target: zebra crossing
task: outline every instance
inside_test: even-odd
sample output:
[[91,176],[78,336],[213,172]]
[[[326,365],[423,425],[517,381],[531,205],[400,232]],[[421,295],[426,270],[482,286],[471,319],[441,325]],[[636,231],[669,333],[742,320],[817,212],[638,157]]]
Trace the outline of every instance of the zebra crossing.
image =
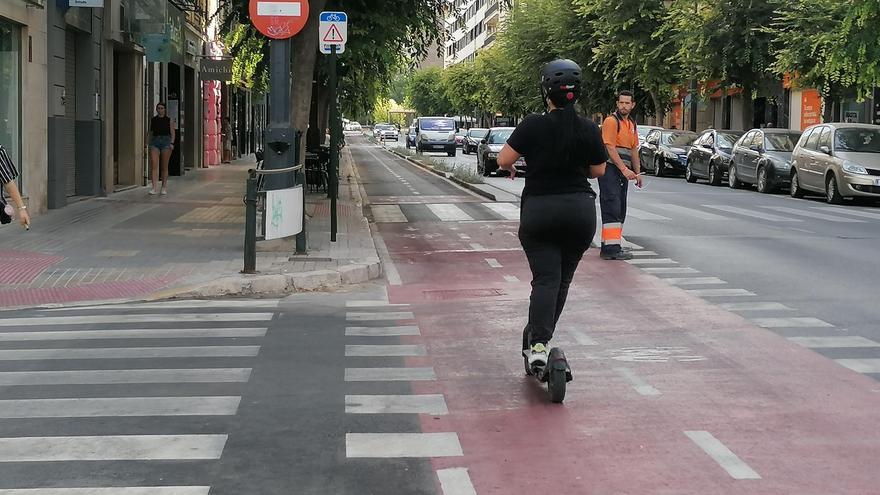
[[519,206],[514,203],[507,203],[485,202],[483,203],[463,203],[459,204],[447,203],[413,203],[391,204],[374,204],[370,206],[373,220],[378,223],[404,223],[421,221],[457,222],[480,221],[519,221]]
[[[24,312],[0,320],[0,495],[206,495],[211,491],[210,479],[186,480],[194,483],[143,483],[144,475],[126,477],[126,472],[160,471],[154,479],[176,479],[165,471],[198,463],[218,462],[228,441],[228,433],[193,427],[211,418],[230,418],[238,415],[243,384],[247,384],[278,300],[238,301],[188,301],[65,308]],[[66,479],[85,480],[69,486],[45,473],[51,465],[51,473],[75,473]],[[112,476],[95,472],[97,460],[115,467]],[[187,345],[175,345],[184,338]]]
[[[406,305],[391,304],[383,300],[369,301],[347,301],[346,307],[357,311],[347,311],[346,319],[349,324],[375,323],[377,326],[347,326],[345,336],[354,339],[345,345],[346,358],[421,357],[429,355],[426,346],[418,343],[388,344],[387,337],[408,337],[412,343],[421,335],[420,326],[412,324],[415,316]],[[427,459],[460,457],[464,455],[456,432],[404,432],[348,431],[345,436],[345,457],[351,461],[359,459],[387,459],[414,458]],[[373,394],[357,393],[345,395],[345,413],[355,415],[421,414],[437,416],[447,415],[449,411],[443,394]],[[432,366],[404,366],[388,367],[386,361],[376,361],[376,367],[345,367],[344,380],[356,387],[363,382],[365,390],[368,385],[384,382],[407,382],[436,381],[437,377]],[[445,495],[475,494],[466,467],[436,471],[437,479]]]

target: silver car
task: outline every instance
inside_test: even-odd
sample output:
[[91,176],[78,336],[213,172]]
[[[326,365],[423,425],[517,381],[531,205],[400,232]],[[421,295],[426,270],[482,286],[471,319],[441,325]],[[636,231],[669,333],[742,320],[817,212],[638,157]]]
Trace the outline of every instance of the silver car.
[[792,154],[791,187],[791,197],[800,198],[809,193],[824,194],[828,203],[839,204],[847,197],[867,197],[880,198],[880,126],[867,124],[843,123],[816,124],[805,130]]

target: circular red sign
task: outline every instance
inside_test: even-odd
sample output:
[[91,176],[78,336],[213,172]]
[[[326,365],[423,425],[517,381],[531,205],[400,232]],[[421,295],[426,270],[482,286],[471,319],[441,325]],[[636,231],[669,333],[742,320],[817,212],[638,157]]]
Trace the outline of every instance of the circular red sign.
[[249,9],[249,14],[252,22],[259,32],[272,39],[287,39],[299,33],[306,25],[309,15],[309,5],[308,0],[250,0]]

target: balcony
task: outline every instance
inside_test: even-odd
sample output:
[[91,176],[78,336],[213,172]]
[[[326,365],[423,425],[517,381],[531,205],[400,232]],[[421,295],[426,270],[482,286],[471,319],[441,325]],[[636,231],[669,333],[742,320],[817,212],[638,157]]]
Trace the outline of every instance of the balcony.
[[485,16],[487,19],[491,17],[492,14],[497,12],[499,9],[499,5],[498,0],[493,0],[495,1],[490,1],[490,2],[487,8]]

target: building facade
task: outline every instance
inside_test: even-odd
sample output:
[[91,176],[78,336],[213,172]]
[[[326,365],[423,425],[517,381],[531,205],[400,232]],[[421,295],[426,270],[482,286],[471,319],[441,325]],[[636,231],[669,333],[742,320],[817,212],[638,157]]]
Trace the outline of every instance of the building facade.
[[472,61],[480,50],[492,46],[509,12],[503,1],[499,0],[454,0],[446,19],[446,27],[449,38],[445,46],[444,66],[449,66],[465,61]]

